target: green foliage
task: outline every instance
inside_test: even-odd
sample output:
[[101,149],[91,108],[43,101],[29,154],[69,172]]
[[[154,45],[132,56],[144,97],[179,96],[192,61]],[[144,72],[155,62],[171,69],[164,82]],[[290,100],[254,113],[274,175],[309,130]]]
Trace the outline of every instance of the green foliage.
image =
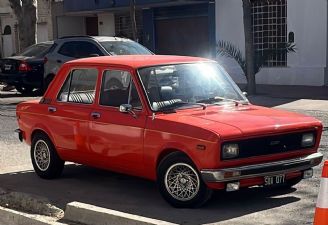
[[[296,44],[294,43],[284,43],[277,47],[279,48],[260,50],[262,51],[255,51],[254,58],[254,73],[257,74],[265,64],[265,63],[271,56],[278,55],[284,53],[295,53],[296,51]],[[246,60],[240,49],[230,42],[222,40],[218,42],[217,47],[217,54],[220,56],[225,56],[234,59],[239,65],[243,71],[246,76],[247,72],[246,65]]]
[[246,60],[241,51],[241,50],[230,42],[226,41],[219,41],[217,45],[218,50],[217,51],[218,55],[221,56],[226,56],[226,57],[234,59],[240,66],[244,73],[245,75],[246,73]]

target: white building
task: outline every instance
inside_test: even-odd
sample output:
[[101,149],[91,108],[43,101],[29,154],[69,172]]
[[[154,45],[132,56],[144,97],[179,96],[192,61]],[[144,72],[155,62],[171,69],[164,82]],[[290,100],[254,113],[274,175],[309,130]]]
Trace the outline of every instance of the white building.
[[[273,59],[268,63],[268,67],[263,68],[256,76],[257,84],[288,85],[322,86],[328,84],[327,59],[327,0],[273,0],[265,1],[253,0],[253,35],[257,50],[267,48],[271,44],[275,47],[277,43],[288,42],[290,40],[295,42],[296,46],[296,53],[292,53]],[[216,37],[217,41],[222,40],[230,41],[244,51],[245,47],[243,21],[243,15],[242,0],[216,0]],[[237,64],[230,60],[219,58],[232,74],[233,78],[239,83],[245,83],[245,78]]]
[[[19,41],[19,35],[17,27],[18,23],[15,15],[10,5],[8,0],[1,0],[0,3],[0,57],[6,57],[18,52],[21,51]],[[36,41],[37,43],[49,40],[52,40],[53,35],[52,30],[51,5],[51,1],[47,0],[37,0],[37,14]]]

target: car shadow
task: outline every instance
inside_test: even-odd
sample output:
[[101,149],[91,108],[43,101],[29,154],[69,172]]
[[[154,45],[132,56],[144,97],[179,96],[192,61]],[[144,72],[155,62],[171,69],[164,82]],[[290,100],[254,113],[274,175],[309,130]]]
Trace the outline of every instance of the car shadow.
[[12,98],[29,97],[40,97],[42,96],[42,92],[39,90],[35,90],[31,93],[27,94],[23,94],[16,91],[17,90],[13,90],[11,91],[0,91],[0,98]]
[[124,212],[166,221],[179,224],[195,224],[214,223],[269,209],[278,207],[299,201],[301,199],[292,195],[296,189],[282,190],[258,188],[247,189],[232,193],[220,192],[216,192],[211,200],[204,207],[197,209],[176,209],[167,204],[161,197],[155,183],[147,180],[92,168],[78,165],[66,165],[63,175],[60,179],[52,180],[45,180],[38,178],[33,171],[29,171],[4,174],[0,175],[1,186],[6,189],[47,197],[52,204],[64,209],[67,203],[77,201]]

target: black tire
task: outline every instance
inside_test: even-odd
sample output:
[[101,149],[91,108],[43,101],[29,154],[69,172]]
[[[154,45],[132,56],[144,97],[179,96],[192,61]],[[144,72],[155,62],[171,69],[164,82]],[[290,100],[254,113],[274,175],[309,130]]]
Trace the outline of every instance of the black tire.
[[58,178],[62,173],[64,166],[65,162],[61,159],[57,153],[55,148],[48,136],[42,133],[38,133],[32,138],[31,153],[31,158],[34,169],[37,175],[42,178],[47,179],[51,179]]
[[[174,207],[179,208],[196,208],[201,206],[207,202],[210,198],[212,194],[212,190],[209,189],[203,181],[197,169],[191,160],[186,156],[178,152],[174,152],[165,157],[160,163],[157,169],[157,182],[160,192],[163,197],[168,203]],[[194,187],[199,186],[194,190],[186,192],[184,193],[192,195],[190,196],[178,197],[175,193],[171,193],[169,182],[176,179],[169,179],[170,175],[177,174],[173,172],[176,169],[185,169],[191,176],[184,177],[180,174],[175,177],[179,179],[179,188],[184,187]],[[192,180],[195,182],[190,182]]]
[[34,88],[35,87],[27,86],[21,86],[17,85],[16,87],[15,85],[16,90],[21,93],[24,94],[31,94],[33,92]]

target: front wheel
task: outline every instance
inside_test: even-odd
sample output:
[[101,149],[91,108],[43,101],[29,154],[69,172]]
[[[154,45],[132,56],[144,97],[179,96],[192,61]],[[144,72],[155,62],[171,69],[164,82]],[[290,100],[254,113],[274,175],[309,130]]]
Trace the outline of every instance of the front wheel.
[[54,146],[50,139],[44,134],[38,132],[33,138],[31,148],[31,158],[34,169],[38,176],[45,179],[51,179],[56,178],[60,176],[63,170],[64,166],[64,161],[60,159],[59,155],[58,155]]
[[195,208],[200,206],[207,202],[207,200],[211,197],[212,191],[208,189],[206,185],[201,178],[196,168],[191,160],[186,156],[180,153],[172,153],[163,159],[158,168],[158,176],[157,180],[160,191],[164,199],[170,204],[175,207],[180,208]]

